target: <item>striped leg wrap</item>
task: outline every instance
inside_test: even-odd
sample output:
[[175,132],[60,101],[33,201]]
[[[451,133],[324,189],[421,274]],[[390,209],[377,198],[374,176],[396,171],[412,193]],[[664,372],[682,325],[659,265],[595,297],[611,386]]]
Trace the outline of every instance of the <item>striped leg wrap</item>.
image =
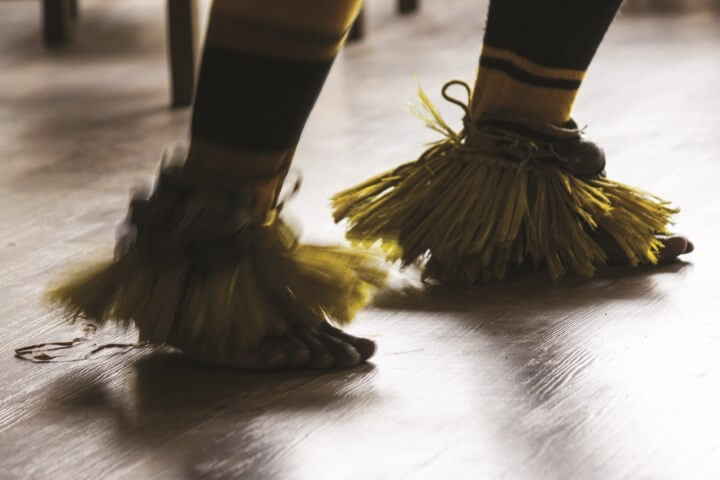
[[560,125],[569,120],[572,106],[585,73],[622,0],[550,0],[546,1],[526,0],[493,0],[490,5],[486,30],[472,107],[473,117],[479,117],[486,113],[499,112],[510,113]]
[[247,178],[267,178],[282,174],[290,162],[305,123],[335,58],[361,5],[361,0],[303,0],[301,8],[296,0],[215,0],[212,7],[199,78],[192,124],[192,142],[189,163],[202,165],[197,169]]

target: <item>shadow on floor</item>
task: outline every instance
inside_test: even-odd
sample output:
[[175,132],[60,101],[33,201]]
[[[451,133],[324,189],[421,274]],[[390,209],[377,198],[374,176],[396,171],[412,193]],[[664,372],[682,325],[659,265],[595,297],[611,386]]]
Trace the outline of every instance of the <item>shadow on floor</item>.
[[57,418],[81,419],[89,425],[108,424],[113,432],[113,442],[120,445],[125,454],[146,457],[148,451],[159,465],[184,471],[189,478],[195,478],[212,458],[244,470],[281,469],[281,465],[275,457],[277,449],[291,446],[308,419],[320,415],[330,420],[335,417],[341,422],[348,411],[370,405],[377,399],[370,381],[376,368],[371,363],[351,370],[322,372],[312,371],[249,373],[195,363],[178,353],[154,352],[140,357],[127,366],[128,356],[122,356],[122,364],[113,369],[109,361],[72,371],[47,386],[47,407],[61,414]]
[[567,279],[555,282],[541,272],[522,272],[501,283],[493,283],[470,286],[435,285],[411,286],[384,290],[376,295],[372,304],[374,308],[390,310],[445,312],[481,312],[486,309],[501,306],[516,308],[521,306],[533,310],[565,310],[587,305],[598,305],[610,301],[657,297],[663,296],[663,292],[658,289],[654,277],[661,275],[686,275],[692,268],[692,264],[683,260],[654,267],[612,267],[599,272],[593,279]]
[[[118,416],[156,418],[163,417],[184,418],[187,427],[192,427],[191,411],[203,414],[221,407],[238,414],[245,414],[251,411],[267,413],[274,410],[293,411],[328,409],[337,406],[345,407],[354,402],[353,387],[364,383],[374,374],[375,365],[367,363],[351,370],[292,370],[260,372],[251,372],[198,363],[177,352],[154,351],[138,356],[131,365],[135,375],[127,386],[134,407]],[[103,374],[108,368],[108,362],[98,362],[90,367],[71,371],[50,385],[49,402],[70,412],[108,407],[118,408]],[[366,403],[372,394],[361,390],[356,392]],[[121,355],[122,361],[128,361],[128,355]],[[122,431],[130,425],[118,425]]]

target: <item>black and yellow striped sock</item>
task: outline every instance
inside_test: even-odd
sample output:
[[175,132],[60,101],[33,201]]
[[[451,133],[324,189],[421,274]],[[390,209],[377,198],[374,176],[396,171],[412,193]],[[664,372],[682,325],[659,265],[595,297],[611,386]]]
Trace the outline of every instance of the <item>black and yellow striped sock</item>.
[[190,151],[186,166],[194,175],[207,176],[234,182],[254,183],[271,180],[276,184],[290,163],[306,120],[318,96],[333,62],[361,6],[362,0],[268,0],[215,0],[212,6],[201,66],[192,121]]
[[569,121],[573,103],[585,73],[622,0],[491,0],[479,68],[473,95],[472,110],[475,119],[487,113],[501,113],[559,125]]

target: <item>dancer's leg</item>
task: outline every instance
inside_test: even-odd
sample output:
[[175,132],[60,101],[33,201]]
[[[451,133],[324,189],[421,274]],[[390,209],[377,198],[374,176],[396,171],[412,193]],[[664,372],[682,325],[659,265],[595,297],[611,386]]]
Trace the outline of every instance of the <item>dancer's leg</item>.
[[444,281],[474,282],[479,279],[503,279],[509,265],[527,263],[546,268],[554,279],[571,272],[590,277],[598,266],[608,263],[652,264],[691,251],[693,246],[683,237],[667,237],[667,226],[674,211],[666,202],[604,177],[605,157],[601,148],[583,138],[571,117],[573,103],[587,69],[618,8],[621,0],[491,0],[484,46],[477,77],[466,112],[464,131],[454,132],[424,97],[428,122],[437,131],[446,132],[446,138],[426,151],[418,162],[406,164],[334,196],[335,220],[349,219],[348,237],[368,244],[379,239],[385,241],[392,257],[408,264],[430,253],[424,275]]
[[572,0],[533,1],[529,0],[493,0],[490,4],[484,41],[471,109],[473,116],[477,118],[489,113],[507,113],[544,122],[561,125],[570,120],[572,106],[585,73],[620,5],[622,0],[591,0],[579,2]]
[[[497,116],[517,119],[518,127],[546,123],[562,127],[571,122],[572,107],[586,72],[623,0],[592,0],[580,2],[572,0],[556,0],[540,2],[529,0],[493,0],[490,4],[484,41],[472,98],[471,113],[474,119]],[[571,151],[563,152],[567,157],[576,153],[581,163],[577,169],[602,170],[605,156],[589,142],[580,139],[558,147]],[[692,250],[692,245],[683,237],[662,238],[664,245],[659,258],[665,262]],[[612,263],[627,263],[627,257],[612,236],[597,231],[596,239],[603,247]]]
[[302,130],[332,64],[361,5],[361,0],[308,0],[300,4],[292,0],[215,0],[212,8],[200,72],[192,122],[192,140],[187,167],[200,175],[226,179],[233,182],[255,183],[259,179],[280,181],[291,160]]
[[139,328],[141,340],[172,345],[201,360],[248,368],[263,368],[309,366],[320,368],[353,366],[372,355],[376,346],[370,340],[353,337],[327,324],[328,318],[346,323],[365,300],[368,289],[379,284],[383,274],[368,263],[369,258],[355,251],[298,245],[275,212],[278,193],[305,123],[334,60],[361,5],[361,0],[215,0],[212,5],[193,114],[189,151],[169,155],[154,192],[149,198],[135,200],[130,215],[131,239],[116,263],[61,286],[53,295],[75,311],[97,319],[131,321]]
[[[193,176],[202,177],[209,183],[243,184],[257,190],[258,198],[254,207],[258,215],[264,215],[270,207],[287,171],[303,128],[332,64],[361,5],[361,0],[312,0],[299,6],[295,0],[244,0],[215,0],[212,7],[199,76],[192,121],[190,148],[186,166]],[[367,358],[375,351],[370,340],[335,336],[327,325],[320,328],[299,326],[297,330],[284,335],[264,338],[253,348],[238,351],[228,362],[247,367],[278,366],[309,363],[315,367],[349,366]]]

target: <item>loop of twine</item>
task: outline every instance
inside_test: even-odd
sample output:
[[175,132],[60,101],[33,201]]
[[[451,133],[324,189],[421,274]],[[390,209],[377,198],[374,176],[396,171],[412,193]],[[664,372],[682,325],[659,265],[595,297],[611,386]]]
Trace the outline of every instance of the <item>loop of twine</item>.
[[[469,85],[465,82],[461,80],[452,80],[445,83],[441,91],[443,97],[449,102],[454,104],[458,106],[462,109],[465,114],[466,118],[470,118],[470,112],[469,105],[472,94],[472,91]],[[458,85],[463,87],[466,91],[467,95],[467,102],[463,102],[457,98],[453,97],[448,94],[448,89],[454,85]]]
[[[476,124],[472,119],[469,104],[472,98],[472,89],[465,81],[455,79],[445,83],[441,90],[442,95],[445,100],[461,108],[464,112],[463,129],[459,132],[451,131],[447,140],[455,144],[455,148],[468,152],[479,151],[487,153],[498,152],[505,155],[507,159],[516,162],[522,167],[532,161],[546,163],[550,158],[562,164],[568,164],[569,160],[558,153],[555,148],[553,142],[535,138],[497,126]],[[566,128],[548,124],[542,124],[543,128],[556,130],[566,135],[582,135],[587,127],[577,128]],[[467,103],[447,93],[452,86],[461,86],[467,93]],[[473,146],[459,140],[464,138],[472,137],[478,140]],[[497,120],[503,120],[503,116],[498,116]]]

